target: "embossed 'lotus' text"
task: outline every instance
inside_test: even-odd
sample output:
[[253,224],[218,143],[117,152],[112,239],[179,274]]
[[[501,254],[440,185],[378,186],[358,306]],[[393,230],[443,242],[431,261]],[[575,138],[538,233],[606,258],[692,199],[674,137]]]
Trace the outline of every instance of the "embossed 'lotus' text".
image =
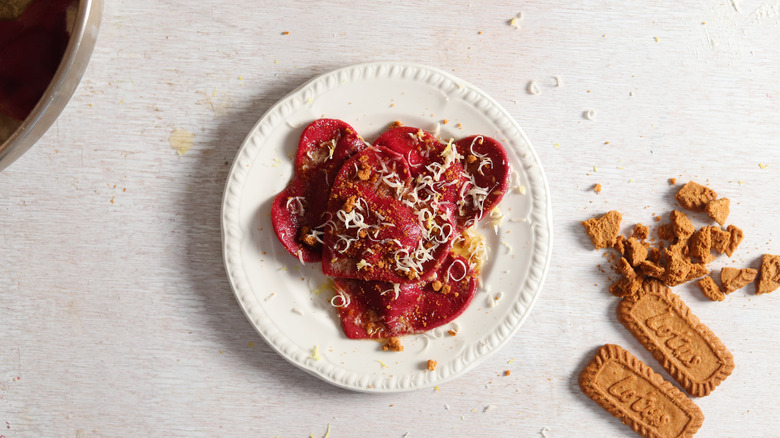
[[670,307],[664,312],[649,318],[645,321],[645,325],[653,331],[662,340],[667,338],[664,343],[670,350],[674,356],[684,364],[690,367],[694,366],[702,362],[702,358],[693,351],[691,347],[692,338],[695,336],[690,330],[686,330],[678,332],[669,323],[674,316]]
[[705,381],[718,371],[721,365],[720,360],[712,350],[708,342],[673,308],[657,296],[648,295],[639,300],[636,304],[631,313],[635,315],[635,319],[648,334],[655,339],[656,347],[667,352],[665,356],[675,361],[684,373],[698,381]]
[[665,413],[659,399],[661,396],[658,391],[654,389],[649,391],[644,395],[640,395],[636,389],[639,385],[636,376],[631,375],[615,383],[608,388],[608,393],[612,395],[625,405],[623,406],[640,415],[642,421],[648,425],[657,429],[671,421],[670,416]]

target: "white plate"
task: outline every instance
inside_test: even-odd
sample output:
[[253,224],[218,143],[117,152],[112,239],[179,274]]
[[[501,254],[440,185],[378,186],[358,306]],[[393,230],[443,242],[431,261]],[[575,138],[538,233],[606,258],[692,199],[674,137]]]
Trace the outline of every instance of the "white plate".
[[[228,277],[240,304],[257,331],[280,354],[296,366],[335,385],[359,391],[376,392],[406,391],[436,385],[467,372],[507,342],[524,322],[540,292],[552,252],[552,224],[549,191],[537,155],[515,120],[494,100],[475,87],[441,70],[416,64],[381,62],[349,66],[314,78],[272,106],[250,132],[237,155],[228,178],[222,208],[223,251]],[[474,134],[490,135],[504,144],[516,174],[500,206],[505,216],[498,235],[483,219],[482,227],[491,251],[482,275],[483,285],[466,311],[452,323],[425,334],[402,337],[404,352],[383,352],[379,341],[346,339],[334,308],[329,303],[332,293],[323,287],[327,281],[319,264],[302,264],[282,248],[275,235],[270,220],[271,199],[289,183],[293,168],[292,162],[301,132],[309,122],[322,117],[341,119],[351,125],[370,142],[395,120],[433,132],[442,120],[440,136],[457,139]],[[437,360],[439,366],[432,373],[426,370],[427,359]],[[447,335],[448,329],[457,329],[457,336]]]

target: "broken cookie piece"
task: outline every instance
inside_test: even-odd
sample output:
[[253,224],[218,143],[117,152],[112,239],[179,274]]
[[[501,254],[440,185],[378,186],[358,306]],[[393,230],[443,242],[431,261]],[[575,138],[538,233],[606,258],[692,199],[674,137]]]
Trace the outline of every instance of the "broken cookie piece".
[[635,294],[642,286],[642,280],[638,277],[630,278],[623,276],[616,282],[612,284],[609,288],[609,292],[614,295],[621,298]]
[[638,269],[641,274],[647,276],[652,277],[658,279],[663,279],[665,271],[664,267],[660,266],[655,262],[648,260],[644,260],[646,261],[641,262]]
[[658,247],[652,247],[650,248],[648,253],[647,260],[648,260],[656,264],[660,264],[662,259],[662,254],[661,249],[664,247],[662,246]]
[[670,214],[672,230],[674,234],[678,239],[683,240],[688,238],[695,232],[695,228],[689,218],[682,212],[674,210]]
[[697,257],[704,263],[708,263],[714,259],[710,251],[711,245],[711,237],[709,227],[703,227],[694,233],[689,241],[689,252],[692,257]]
[[758,271],[755,269],[748,268],[742,269],[728,267],[724,267],[721,271],[720,275],[723,292],[728,294],[742,288],[748,284],[754,281]]
[[760,274],[756,288],[756,294],[763,294],[772,292],[780,286],[780,256],[765,254],[762,259],[762,263],[760,269]]
[[639,223],[635,225],[633,232],[633,237],[634,237],[639,240],[644,240],[648,238],[649,234],[649,228],[646,226],[640,223]]
[[613,246],[613,248],[617,251],[622,255],[624,255],[626,250],[625,246],[626,242],[626,240],[624,236],[620,235],[618,235]]
[[599,218],[592,218],[582,222],[587,234],[594,245],[595,249],[600,249],[612,247],[616,242],[619,231],[622,215],[618,212],[613,210],[608,212]]
[[711,244],[711,248],[720,254],[723,254],[728,246],[730,237],[730,232],[722,229],[722,228],[714,226],[709,226],[708,229],[710,236]]
[[691,263],[690,265],[690,269],[687,276],[686,281],[690,281],[704,276],[710,273],[705,264]]
[[739,228],[733,225],[728,225],[727,230],[729,233],[729,239],[725,249],[727,256],[731,257],[733,253],[739,245],[743,239],[744,235],[743,231]]
[[636,238],[632,237],[626,240],[625,254],[625,258],[627,259],[631,266],[636,267],[643,261],[647,259],[648,252],[647,248],[640,242]]
[[659,239],[666,241],[672,241],[676,238],[671,224],[662,224],[657,229]]
[[665,285],[674,286],[687,282],[689,273],[691,269],[691,262],[678,251],[671,249],[666,249],[665,252],[666,263],[666,268],[664,281]]
[[616,271],[621,274],[629,278],[633,278],[636,276],[636,272],[626,258],[622,258],[617,261],[616,267]]
[[713,301],[722,301],[725,299],[725,295],[721,291],[718,286],[713,279],[709,276],[705,276],[697,282],[703,294],[708,298]]
[[723,227],[730,212],[730,200],[727,198],[722,198],[711,201],[707,204],[705,208],[705,212],[714,220]]
[[711,201],[717,199],[717,193],[713,190],[707,187],[701,185],[693,181],[689,181],[680,189],[676,195],[676,199],[683,208],[694,211],[704,211],[707,204]]

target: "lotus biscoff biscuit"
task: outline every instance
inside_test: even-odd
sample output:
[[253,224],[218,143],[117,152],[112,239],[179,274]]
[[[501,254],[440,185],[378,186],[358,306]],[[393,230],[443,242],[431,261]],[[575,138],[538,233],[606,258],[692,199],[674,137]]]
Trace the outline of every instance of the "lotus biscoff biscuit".
[[696,396],[706,396],[726,378],[730,375],[734,368],[733,356],[714,333],[695,316],[684,302],[666,286],[657,280],[647,280],[636,294],[623,298],[617,309],[618,319],[639,342],[648,349],[669,373],[673,377],[678,381],[689,394]]
[[704,417],[702,411],[683,393],[641,361],[619,346],[608,344],[600,348],[587,366],[580,374],[579,383],[581,390],[608,412],[645,437],[692,437],[703,423]]

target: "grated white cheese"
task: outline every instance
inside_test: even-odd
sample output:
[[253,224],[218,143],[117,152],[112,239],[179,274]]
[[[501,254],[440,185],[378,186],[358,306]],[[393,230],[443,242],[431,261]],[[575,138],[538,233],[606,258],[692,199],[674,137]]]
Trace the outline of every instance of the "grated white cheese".
[[400,294],[400,284],[396,283],[394,283],[392,289],[388,289],[380,293],[383,295],[383,296],[388,293],[390,292],[394,292],[394,300],[397,300]]
[[360,270],[364,269],[367,267],[373,267],[373,265],[367,262],[366,261],[365,259],[361,259],[357,264],[357,269]]
[[[456,259],[448,268],[447,272],[447,276],[448,280],[459,281],[463,280],[466,276],[468,272],[468,269],[466,265],[460,259]],[[452,268],[457,264],[462,267],[463,271],[463,273],[459,278],[455,278],[452,274]]]
[[349,295],[340,290],[335,296],[331,298],[330,302],[332,306],[337,308],[346,307],[352,302]]
[[504,240],[501,240],[500,243],[506,247],[507,247],[507,254],[509,255],[514,255],[513,248],[509,243]]
[[493,226],[495,234],[498,235],[499,233],[499,228],[503,225],[504,215],[499,206],[496,206],[490,211],[489,216],[490,220],[489,225]]
[[[306,198],[299,196],[296,197],[290,197],[287,201],[286,206],[287,210],[294,214],[298,216],[303,216],[305,212],[303,203]],[[293,203],[293,209],[290,208]]]

